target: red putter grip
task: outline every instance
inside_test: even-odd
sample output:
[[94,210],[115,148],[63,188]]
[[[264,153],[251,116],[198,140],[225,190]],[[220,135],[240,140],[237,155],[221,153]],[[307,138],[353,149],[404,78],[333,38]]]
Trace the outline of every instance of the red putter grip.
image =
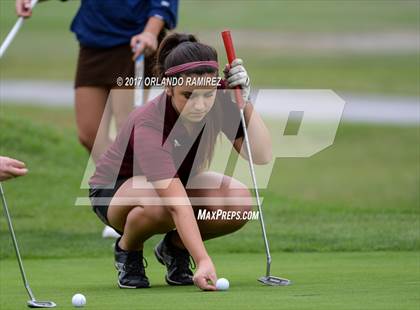
[[223,40],[227,56],[229,64],[230,62],[231,64],[236,57],[235,52],[235,50],[233,45],[233,41],[231,36],[231,32],[228,30],[221,32]]
[[[235,50],[233,45],[233,41],[231,36],[231,32],[228,30],[221,32],[225,48],[229,64],[231,64],[236,57]],[[244,104],[243,99],[241,93],[241,89],[239,86],[235,87],[235,95],[237,103],[240,109],[244,108]]]

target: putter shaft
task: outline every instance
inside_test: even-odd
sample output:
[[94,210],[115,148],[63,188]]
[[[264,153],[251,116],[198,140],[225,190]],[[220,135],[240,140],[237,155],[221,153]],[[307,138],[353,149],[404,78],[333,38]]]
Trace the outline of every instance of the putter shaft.
[[27,302],[28,307],[35,308],[52,308],[56,306],[55,302],[49,301],[37,301],[29,285],[25,272],[18,245],[13,226],[10,214],[8,208],[3,188],[0,181],[0,194],[2,202],[4,213],[5,214],[12,240],[20,271],[24,286],[30,298],[31,299]]
[[11,219],[4,193],[1,183],[0,184],[0,192],[2,200],[3,207],[4,213],[5,214],[9,229],[11,235],[14,248],[18,261],[18,263],[22,278],[24,283],[25,289],[26,289],[31,300],[35,300],[35,297],[28,283],[26,275],[24,269],[16,237],[14,231],[13,225]]
[[248,160],[249,167],[251,172],[251,176],[254,188],[259,215],[260,222],[263,236],[266,254],[267,263],[266,268],[266,276],[269,277],[270,275],[271,260],[271,256],[269,248],[268,238],[267,237],[263,215],[261,202],[259,194],[255,172],[253,162],[251,149],[247,131],[245,118],[244,114],[244,110],[242,107],[240,110],[241,122],[244,134],[245,143],[247,152]]

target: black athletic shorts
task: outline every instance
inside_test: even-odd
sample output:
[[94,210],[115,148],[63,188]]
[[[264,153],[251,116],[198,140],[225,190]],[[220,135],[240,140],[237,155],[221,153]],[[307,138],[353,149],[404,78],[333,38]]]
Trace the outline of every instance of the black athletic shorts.
[[110,224],[107,217],[107,213],[111,200],[119,188],[127,180],[126,178],[122,178],[117,180],[115,186],[112,188],[103,188],[103,185],[97,185],[99,186],[91,185],[89,191],[89,195],[93,211],[99,218],[103,223],[111,227],[115,230],[122,236],[122,232],[118,230]]

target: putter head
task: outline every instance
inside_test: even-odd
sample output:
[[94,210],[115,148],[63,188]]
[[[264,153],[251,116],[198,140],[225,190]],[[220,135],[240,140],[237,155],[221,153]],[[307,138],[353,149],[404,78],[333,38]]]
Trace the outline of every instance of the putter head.
[[292,282],[290,280],[273,276],[262,276],[257,280],[265,285],[274,286],[287,286],[292,284]]
[[56,307],[56,304],[54,302],[50,301],[42,301],[30,300],[27,302],[27,306],[30,308],[52,308]]

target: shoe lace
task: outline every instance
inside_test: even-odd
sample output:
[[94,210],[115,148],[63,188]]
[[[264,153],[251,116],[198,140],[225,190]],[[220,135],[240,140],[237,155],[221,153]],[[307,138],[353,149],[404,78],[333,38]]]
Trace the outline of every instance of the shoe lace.
[[143,260],[139,263],[138,261],[134,261],[128,262],[127,263],[123,265],[123,268],[126,272],[139,275],[144,275],[145,273],[145,268],[149,267],[148,266],[148,263],[146,259],[146,258],[143,257]]
[[175,257],[174,258],[174,263],[177,267],[180,272],[184,273],[191,274],[191,272],[190,268],[195,270],[196,266],[195,262],[193,259],[189,254],[187,251],[179,251]]

